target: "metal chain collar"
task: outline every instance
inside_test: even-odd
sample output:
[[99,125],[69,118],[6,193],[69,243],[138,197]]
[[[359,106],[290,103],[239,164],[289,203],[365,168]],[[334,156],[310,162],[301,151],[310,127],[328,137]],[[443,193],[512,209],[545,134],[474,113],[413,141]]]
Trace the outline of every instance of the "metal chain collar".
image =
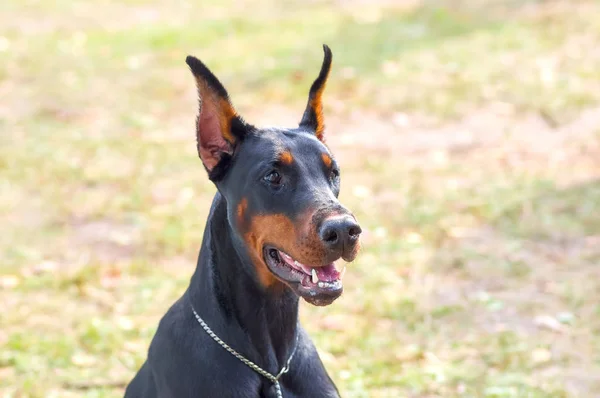
[[274,376],[240,354],[217,336],[203,320],[192,306],[193,313],[198,322],[210,337],[225,349],[242,362],[256,372],[271,381],[275,385],[277,398],[283,398],[279,379],[283,374],[288,372],[289,370],[290,363],[296,351],[298,338],[298,334],[296,337],[296,341],[292,352],[284,367],[282,368],[278,374]]

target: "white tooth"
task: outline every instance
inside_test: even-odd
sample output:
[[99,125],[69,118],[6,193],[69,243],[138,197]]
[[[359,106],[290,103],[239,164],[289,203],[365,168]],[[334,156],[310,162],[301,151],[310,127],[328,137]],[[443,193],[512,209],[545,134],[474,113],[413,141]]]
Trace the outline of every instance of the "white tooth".
[[321,288],[325,287],[325,283],[324,283],[320,281],[319,280],[318,286]]
[[298,261],[295,260],[294,263],[296,266],[300,266],[300,263],[299,265]]
[[338,279],[342,280],[346,271],[346,267],[345,265],[340,273],[340,278]]
[[315,269],[314,268],[311,270],[312,276],[312,282],[316,284],[319,281],[318,276]]

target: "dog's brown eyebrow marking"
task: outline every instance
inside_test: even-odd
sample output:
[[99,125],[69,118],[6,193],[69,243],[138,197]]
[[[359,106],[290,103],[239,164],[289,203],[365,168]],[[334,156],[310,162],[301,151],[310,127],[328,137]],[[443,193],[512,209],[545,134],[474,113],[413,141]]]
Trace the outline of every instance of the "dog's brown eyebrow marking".
[[332,164],[332,158],[326,153],[322,153],[321,155],[323,162],[327,168],[330,168]]
[[279,157],[279,161],[284,164],[286,165],[290,165],[293,161],[294,160],[293,156],[290,151],[284,151]]

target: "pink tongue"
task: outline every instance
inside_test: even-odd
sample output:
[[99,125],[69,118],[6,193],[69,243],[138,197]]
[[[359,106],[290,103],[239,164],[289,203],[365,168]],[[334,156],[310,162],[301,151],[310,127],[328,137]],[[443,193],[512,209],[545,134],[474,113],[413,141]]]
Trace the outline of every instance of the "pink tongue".
[[320,281],[330,282],[334,281],[338,279],[340,274],[336,269],[334,264],[332,263],[325,266],[317,268],[315,268],[315,270]]
[[[340,274],[335,267],[334,262],[322,267],[314,267],[315,270],[320,281],[331,282],[339,279]],[[293,259],[288,255],[282,252],[279,252],[282,256],[290,266],[297,269],[300,268],[308,275],[312,275],[312,271],[313,267],[310,267],[300,263],[295,264]]]
[[332,263],[322,267],[315,267],[313,268],[300,263],[298,265],[302,268],[305,273],[312,276],[312,269],[315,269],[319,280],[326,282],[331,282],[339,279],[339,273],[336,269],[334,263]]

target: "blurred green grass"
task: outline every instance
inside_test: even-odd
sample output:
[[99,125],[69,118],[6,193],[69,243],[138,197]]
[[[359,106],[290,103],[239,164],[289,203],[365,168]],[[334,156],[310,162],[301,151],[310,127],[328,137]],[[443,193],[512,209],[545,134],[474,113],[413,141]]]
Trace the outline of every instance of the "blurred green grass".
[[183,60],[188,53],[202,58],[225,83],[241,113],[251,122],[297,122],[321,60],[321,43],[328,43],[334,51],[334,68],[326,95],[330,144],[343,167],[342,201],[355,212],[366,229],[363,254],[348,268],[345,296],[329,308],[302,307],[303,318],[343,396],[438,397],[593,397],[600,394],[600,319],[598,265],[600,261],[599,176],[600,164],[599,105],[600,51],[600,5],[591,1],[480,1],[368,3],[350,1],[282,2],[122,2],[96,1],[83,3],[9,0],[0,5],[0,189],[0,300],[7,309],[0,314],[0,395],[8,397],[118,396],[143,359],[159,318],[186,287],[194,265],[214,187],[207,180],[194,149],[195,88]]

